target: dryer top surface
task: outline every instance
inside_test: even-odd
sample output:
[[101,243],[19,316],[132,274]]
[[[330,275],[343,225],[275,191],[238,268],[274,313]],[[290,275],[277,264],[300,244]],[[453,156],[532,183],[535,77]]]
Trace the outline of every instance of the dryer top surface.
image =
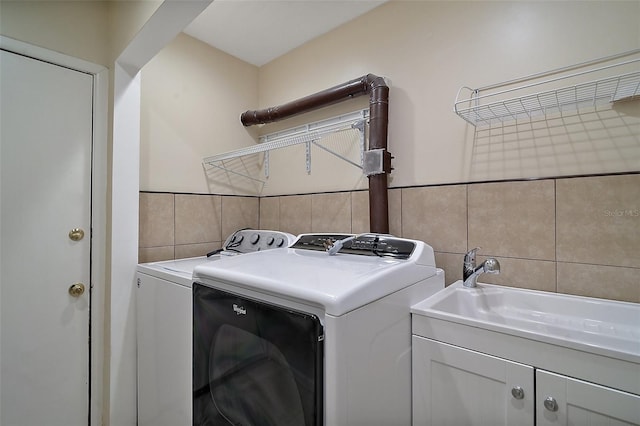
[[[229,258],[223,258],[218,262],[196,266],[193,276],[195,281],[215,287],[216,282],[231,284],[240,292],[245,289],[321,307],[330,315],[340,315],[372,302],[411,285],[437,275],[433,249],[422,241],[408,240],[415,243],[415,248],[409,258],[401,259],[384,256],[365,256],[339,252],[333,256],[324,251],[309,250],[296,248],[285,248],[256,252]],[[441,275],[438,274],[437,285],[443,287]]]

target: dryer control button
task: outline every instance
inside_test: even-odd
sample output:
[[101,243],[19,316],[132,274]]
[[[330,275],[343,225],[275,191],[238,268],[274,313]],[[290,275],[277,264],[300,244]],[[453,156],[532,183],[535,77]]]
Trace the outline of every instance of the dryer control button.
[[253,233],[250,239],[251,244],[257,244],[260,238],[260,235],[257,233]]

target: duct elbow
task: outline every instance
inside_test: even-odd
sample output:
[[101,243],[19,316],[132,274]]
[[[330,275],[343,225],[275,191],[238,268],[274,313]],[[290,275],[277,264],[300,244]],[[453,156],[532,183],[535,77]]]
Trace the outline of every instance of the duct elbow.
[[366,84],[370,89],[371,90],[375,90],[375,89],[384,87],[388,88],[388,86],[384,78],[373,74],[368,74],[364,77],[365,79]]

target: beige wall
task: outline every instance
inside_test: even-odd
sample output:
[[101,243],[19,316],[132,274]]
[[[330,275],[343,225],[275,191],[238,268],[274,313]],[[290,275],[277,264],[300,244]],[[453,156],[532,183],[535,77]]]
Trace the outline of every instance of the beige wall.
[[[548,123],[543,120],[526,129],[501,128],[491,138],[476,130],[452,112],[457,91],[463,85],[479,87],[640,47],[640,2],[589,1],[585,2],[473,2],[392,1],[260,68],[259,99],[260,108],[277,105],[369,73],[390,78],[390,103],[389,148],[394,158],[391,187],[529,177],[538,177],[637,170],[640,163],[640,102],[625,106],[622,110],[589,111],[590,115],[568,115],[563,123]],[[315,168],[310,176],[289,166],[300,162],[293,154],[274,157],[271,176],[264,195],[325,191],[329,181],[334,181],[333,189],[350,190],[355,170],[333,175],[329,169]]]
[[199,256],[221,247],[226,238],[238,229],[259,227],[259,201],[258,197],[226,196],[198,194],[150,193],[142,192],[140,196],[140,218],[139,263]]
[[161,3],[161,1],[128,1],[124,2],[98,1],[41,1],[1,0],[0,5],[0,34],[18,40],[62,53],[110,68],[117,57]]
[[[257,68],[209,46],[185,34],[181,34],[146,65],[142,71],[141,100],[141,148],[140,185],[142,191],[160,191],[206,193],[255,193],[255,187],[244,188],[245,184],[253,185],[251,181],[240,180],[216,169],[203,170],[202,158],[253,144],[255,140],[250,130],[244,128],[239,121],[240,112],[254,107],[257,103]],[[249,159],[248,165],[255,165],[255,159]]]
[[[461,86],[479,87],[640,47],[640,2],[590,1],[581,2],[391,1],[257,69],[182,34],[143,70],[143,112],[141,182],[142,190],[251,195],[279,195],[363,189],[368,183],[357,168],[313,147],[310,174],[306,171],[304,146],[271,151],[270,176],[264,188],[252,181],[214,168],[202,169],[201,158],[257,143],[257,136],[369,106],[367,96],[280,122],[245,129],[239,122],[239,115],[245,110],[278,105],[372,72],[390,79],[389,149],[394,156],[390,187],[635,171],[640,163],[640,101],[565,113],[560,117],[544,118],[491,128],[474,128],[452,112],[455,96]],[[229,166],[232,171],[245,171],[261,179],[262,158],[244,157]],[[355,145],[348,137],[331,142],[331,147],[352,158]]]
[[109,50],[111,62],[115,61],[118,57],[153,14],[165,0],[134,0],[132,1],[108,1],[109,7],[108,6],[109,13],[108,17],[109,23]]
[[[500,260],[501,275],[482,275],[480,281],[531,289],[604,298],[640,303],[640,174],[603,176],[413,187],[390,190],[390,232],[394,235],[426,241],[435,249],[437,266],[444,269],[446,285],[461,279],[464,252],[474,247],[480,247],[478,261],[492,255]],[[140,262],[153,261],[202,255],[220,246],[222,241],[235,230],[247,227],[279,230],[296,234],[308,232],[334,232],[359,233],[368,231],[368,199],[366,190],[256,198],[250,197],[148,193],[141,194],[140,241]]]
[[5,36],[72,56],[105,66],[110,63],[109,40],[108,3],[99,1],[91,2],[57,1],[0,1],[0,33]]
[[[182,36],[162,54],[168,62],[144,70],[143,87],[144,116],[143,190],[218,194],[187,196],[205,197],[208,214],[186,219],[178,217],[184,194],[141,193],[141,233],[157,220],[165,220],[162,243],[141,234],[140,260],[146,261],[198,255],[218,246],[236,225],[276,229],[293,233],[335,231],[368,232],[367,183],[356,168],[313,149],[311,174],[306,173],[303,147],[281,149],[271,153],[270,177],[259,198],[225,196],[229,193],[254,193],[243,178],[207,174],[199,169],[201,158],[255,143],[257,136],[369,106],[366,96],[277,123],[243,129],[237,118],[243,110],[275,106],[370,73],[390,78],[390,150],[395,157],[390,182],[390,233],[423,240],[435,247],[438,266],[446,270],[448,284],[460,278],[462,257],[468,249],[482,245],[481,256],[497,256],[503,264],[503,274],[485,280],[516,286],[640,302],[640,290],[636,277],[640,267],[638,226],[639,174],[609,175],[640,170],[640,102],[629,102],[513,124],[476,129],[453,113],[454,98],[460,86],[479,87],[640,47],[640,2],[589,1],[585,2],[462,2],[392,1],[256,70],[248,71],[234,59]],[[189,99],[188,81],[198,81],[204,68],[203,92],[227,83],[232,90],[217,99]],[[187,220],[215,230],[178,241],[179,222]],[[233,216],[223,214],[225,200],[235,199],[245,210],[242,223],[227,223]],[[164,219],[156,218],[157,208],[145,207],[145,203],[162,199],[170,206]],[[172,120],[160,114],[162,97],[174,103]],[[212,140],[194,133],[213,126],[220,129]],[[225,118],[211,120],[223,103]],[[255,158],[245,158],[250,167],[261,166]],[[183,57],[192,48],[199,57]],[[567,176],[603,174],[603,176],[572,178]],[[254,223],[255,208],[259,208],[259,224]],[[228,96],[239,98],[232,107]],[[179,64],[171,64],[172,57],[181,58]],[[521,178],[549,178],[527,182]]]

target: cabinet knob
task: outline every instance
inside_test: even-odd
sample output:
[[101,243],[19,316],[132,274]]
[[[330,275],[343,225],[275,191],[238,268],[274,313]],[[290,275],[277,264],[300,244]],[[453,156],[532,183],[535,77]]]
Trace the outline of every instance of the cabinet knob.
[[512,388],[511,393],[514,398],[520,400],[524,398],[525,394],[523,388],[519,386],[516,386]]
[[557,402],[554,397],[548,396],[544,401],[544,407],[548,410],[552,412],[556,412],[558,410],[558,406]]

